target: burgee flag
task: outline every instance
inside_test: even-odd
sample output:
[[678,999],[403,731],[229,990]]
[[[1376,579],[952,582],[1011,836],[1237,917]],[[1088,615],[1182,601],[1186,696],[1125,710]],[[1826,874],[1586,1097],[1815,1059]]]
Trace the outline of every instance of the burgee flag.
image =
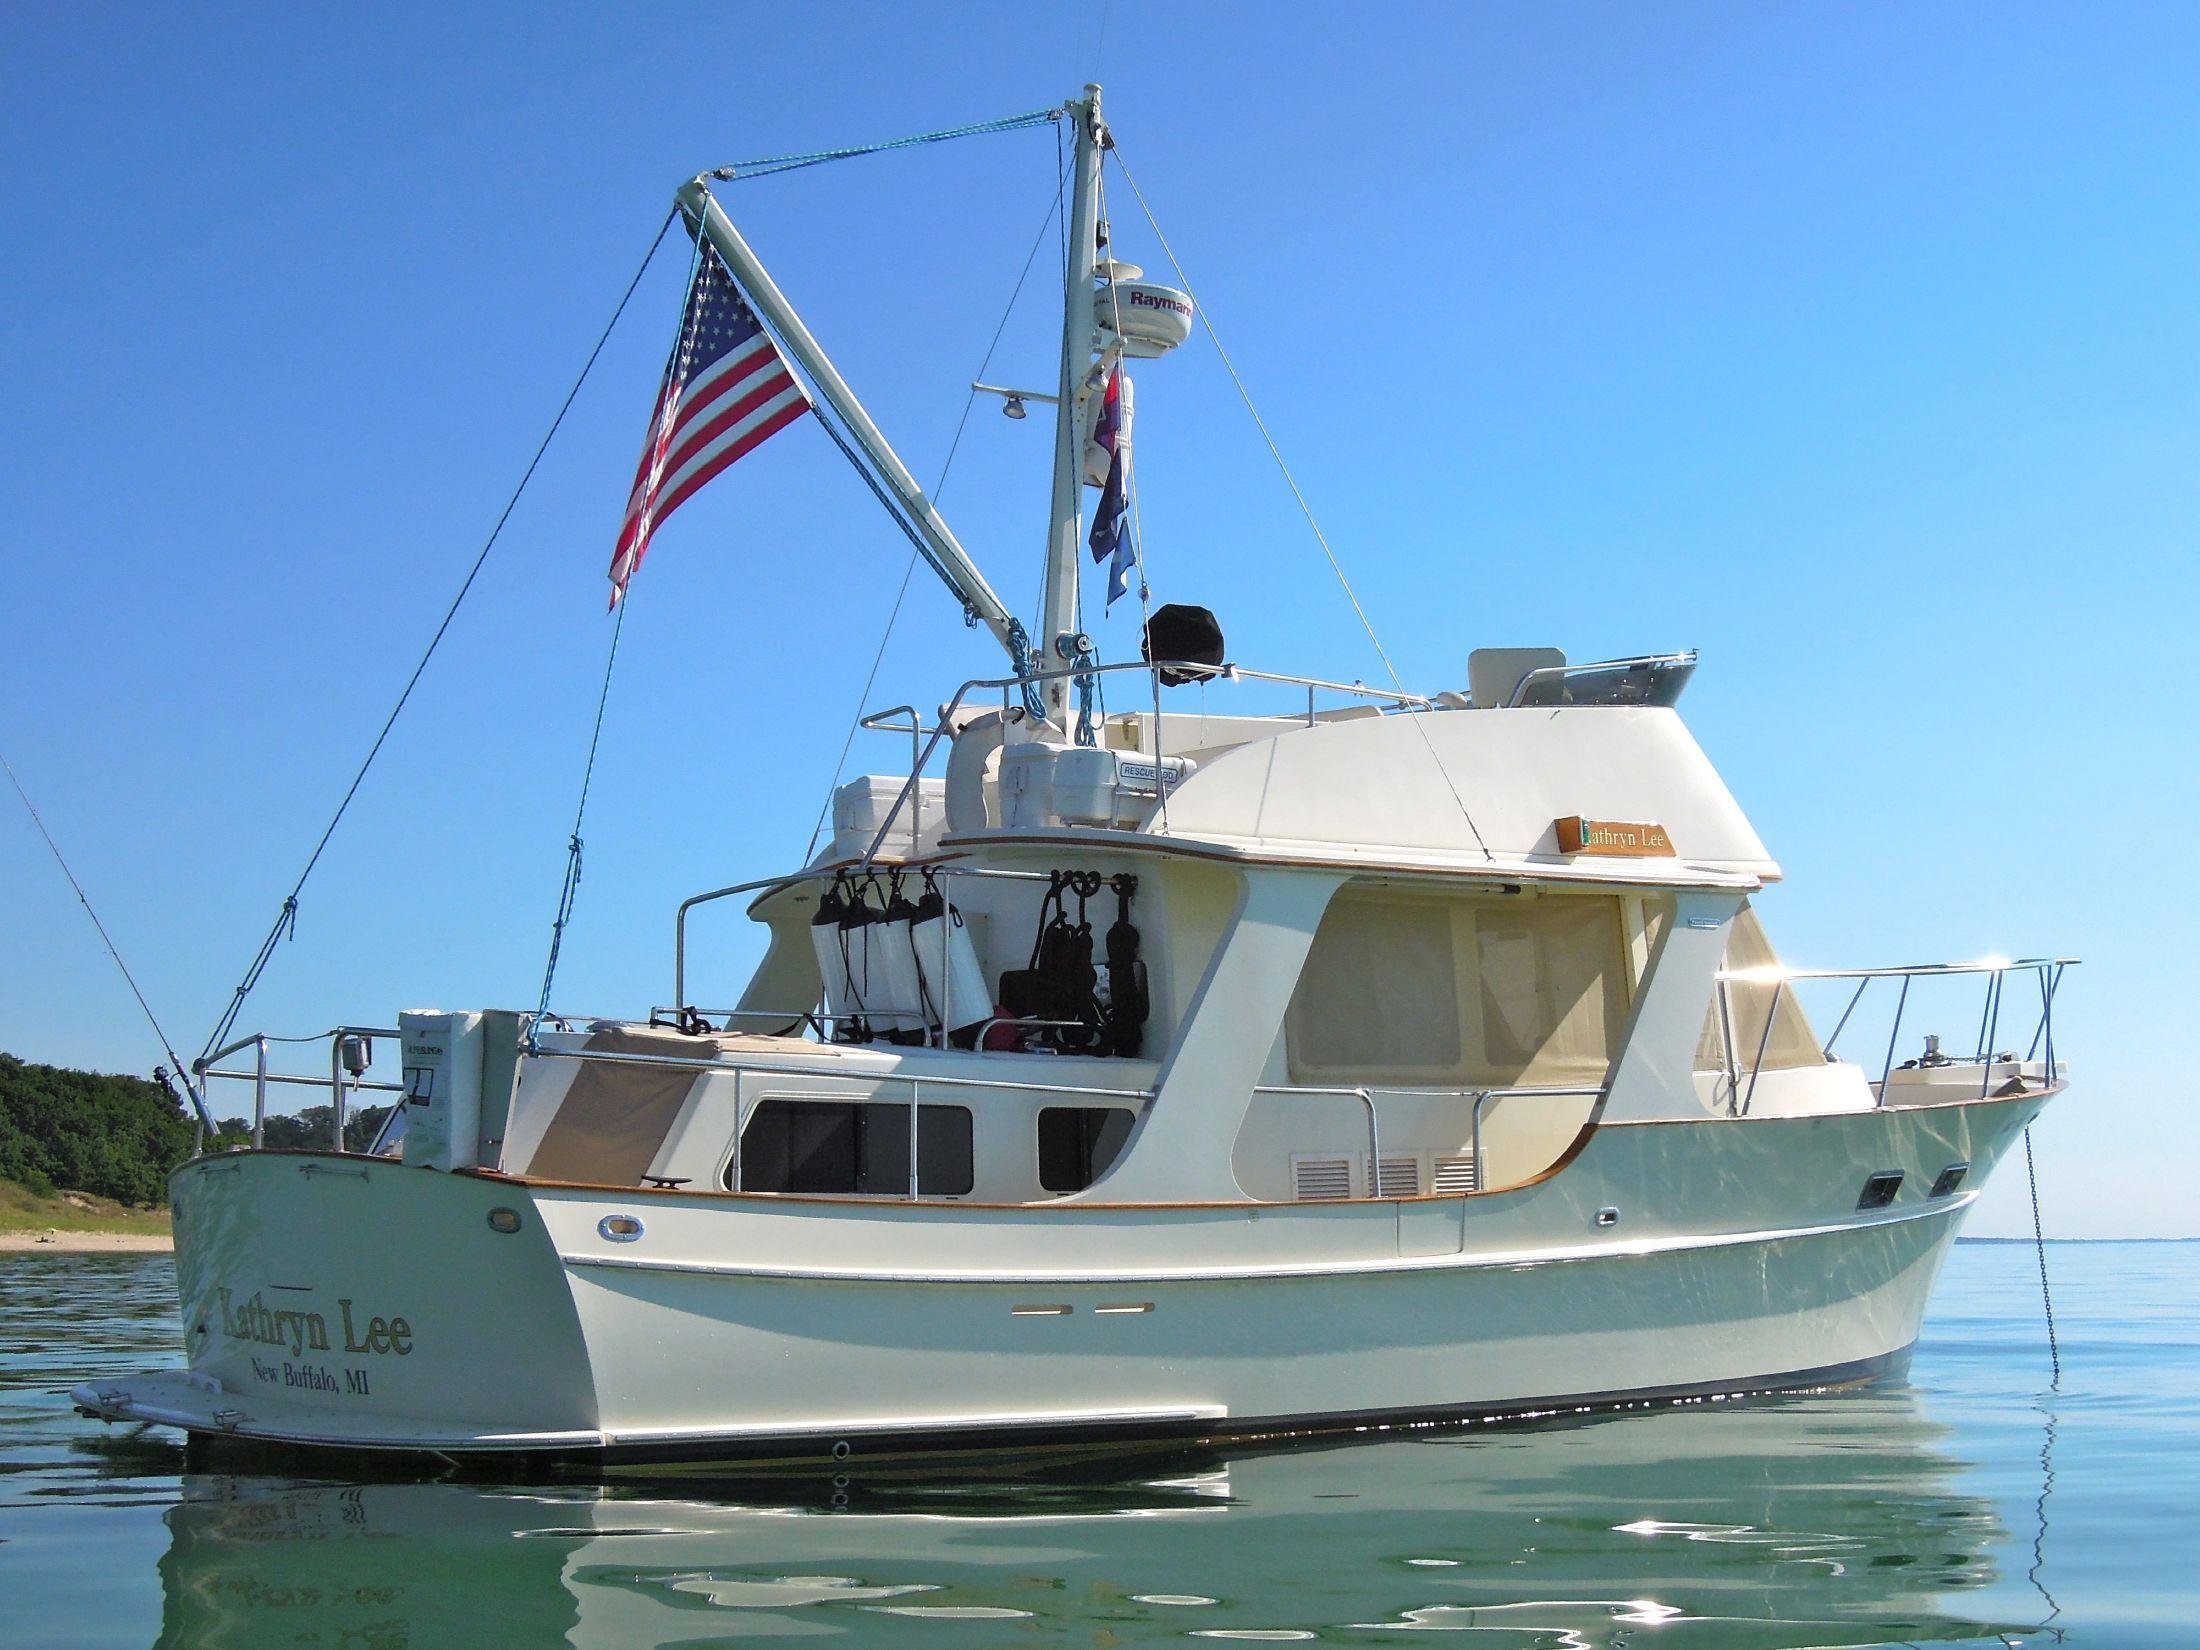
[[1119,365],[1110,370],[1092,440],[1110,454],[1109,467],[1087,541],[1095,562],[1111,561],[1107,605],[1127,592],[1131,571],[1136,562],[1136,551],[1129,525],[1127,492],[1130,439],[1125,390],[1127,382]]

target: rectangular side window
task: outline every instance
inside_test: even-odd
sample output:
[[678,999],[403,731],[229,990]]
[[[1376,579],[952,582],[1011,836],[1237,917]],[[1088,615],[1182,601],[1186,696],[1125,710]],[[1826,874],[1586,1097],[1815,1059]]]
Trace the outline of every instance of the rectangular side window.
[[1040,1109],[1037,1122],[1039,1185],[1048,1192],[1065,1193],[1086,1189],[1113,1165],[1127,1141],[1137,1114],[1125,1107],[1048,1107]]
[[[743,1134],[739,1161],[741,1190],[819,1195],[846,1194],[905,1195],[908,1188],[908,1107],[889,1103],[766,1099],[757,1105]],[[918,1111],[919,1194],[929,1196],[967,1196],[974,1184],[973,1119],[968,1107],[925,1104]]]

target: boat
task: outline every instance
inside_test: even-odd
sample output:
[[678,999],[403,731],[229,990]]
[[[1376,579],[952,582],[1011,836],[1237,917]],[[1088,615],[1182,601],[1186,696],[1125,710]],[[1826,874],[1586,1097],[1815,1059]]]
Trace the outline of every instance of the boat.
[[[1753,903],[1782,873],[1675,706],[1698,664],[1692,651],[1573,663],[1557,648],[1477,648],[1460,682],[1417,693],[1234,661],[1215,612],[1149,601],[1125,520],[1133,363],[1158,362],[1194,335],[1197,302],[1122,259],[1100,204],[1112,139],[1094,86],[1048,114],[1067,135],[1062,350],[1054,393],[997,389],[1011,415],[1052,400],[1056,427],[1037,631],[1012,616],[700,175],[676,193],[696,261],[689,309],[730,288],[785,374],[974,621],[1001,641],[1008,669],[864,720],[908,747],[907,767],[837,787],[831,835],[803,865],[694,894],[672,916],[674,1002],[625,1018],[531,1010],[419,1011],[326,1034],[335,1137],[326,1150],[202,1149],[171,1178],[186,1367],[88,1382],[73,1397],[88,1414],[228,1440],[525,1464],[848,1458],[1265,1437],[1856,1383],[1902,1365],[1964,1212],[2068,1075],[2054,1050],[2053,1005],[2068,957],[1817,971],[1781,964]],[[688,931],[737,901],[767,936],[754,975],[726,1007],[690,977]],[[1983,986],[1975,1047],[1895,1059],[1911,995],[1956,979]],[[1104,661],[1080,622],[1088,552],[1141,594],[1141,657]],[[212,1046],[197,1077],[247,1079],[265,1117],[269,1036]],[[1895,1000],[1883,1059],[1834,1053],[1872,983]],[[638,562],[667,452],[653,433],[613,590]],[[344,1149],[346,1106],[394,1087],[392,1126],[366,1150]],[[1835,1033],[1821,1039],[1803,997],[1853,990]],[[398,1084],[368,1083],[373,1039],[402,1050]],[[687,395],[682,345],[653,432]]]

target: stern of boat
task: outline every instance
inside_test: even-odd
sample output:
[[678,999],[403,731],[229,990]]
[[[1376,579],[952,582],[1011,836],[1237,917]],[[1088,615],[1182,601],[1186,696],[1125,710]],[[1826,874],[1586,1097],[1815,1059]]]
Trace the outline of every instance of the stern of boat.
[[254,1151],[202,1156],[185,1164],[170,1178],[186,1368],[89,1382],[71,1394],[81,1407],[104,1418],[175,1425],[199,1433],[295,1444],[430,1450],[566,1450],[596,1445],[596,1401],[588,1358],[559,1257],[528,1199],[507,1183],[354,1154]]

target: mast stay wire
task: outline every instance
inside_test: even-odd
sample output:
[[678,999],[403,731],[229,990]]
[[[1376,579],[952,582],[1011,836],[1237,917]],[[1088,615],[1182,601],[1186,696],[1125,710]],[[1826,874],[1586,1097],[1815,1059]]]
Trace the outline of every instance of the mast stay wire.
[[[1181,264],[1122,154],[1120,145],[1110,144],[1110,153],[1187,295],[1191,296],[1199,319],[1315,539],[1397,691],[1405,695],[1402,679],[1295,477],[1220,338],[1207,307],[1199,301]],[[1443,762],[1416,711],[1407,711],[1439,774],[1486,860],[1495,860],[1447,766]]]
[[974,136],[1000,133],[1060,120],[1060,108],[1047,108],[977,123],[861,145],[845,146],[821,151],[735,162],[712,169],[707,175],[719,181],[734,181],[765,177],[817,165]]
[[171,1067],[189,1095],[202,1127],[210,1135],[215,1129],[200,1092],[98,914],[11,764],[0,754],[0,764],[33,823],[80,902],[171,1063]]
[[[814,853],[854,741],[907,594],[920,553],[913,547],[847,732],[809,841],[806,856]],[[1059,141],[1057,184],[1017,281],[975,376],[984,379],[1028,278],[1048,228],[1057,215],[1067,186],[1068,168],[1061,164]],[[979,392],[970,389],[931,494],[935,503],[942,494]]]
[[299,894],[318,863],[428,665],[476,581],[518,503],[660,247],[677,214],[676,206],[667,214],[466,575],[278,913],[276,919],[202,1051],[201,1060],[209,1057],[228,1035],[283,938],[294,937]]

